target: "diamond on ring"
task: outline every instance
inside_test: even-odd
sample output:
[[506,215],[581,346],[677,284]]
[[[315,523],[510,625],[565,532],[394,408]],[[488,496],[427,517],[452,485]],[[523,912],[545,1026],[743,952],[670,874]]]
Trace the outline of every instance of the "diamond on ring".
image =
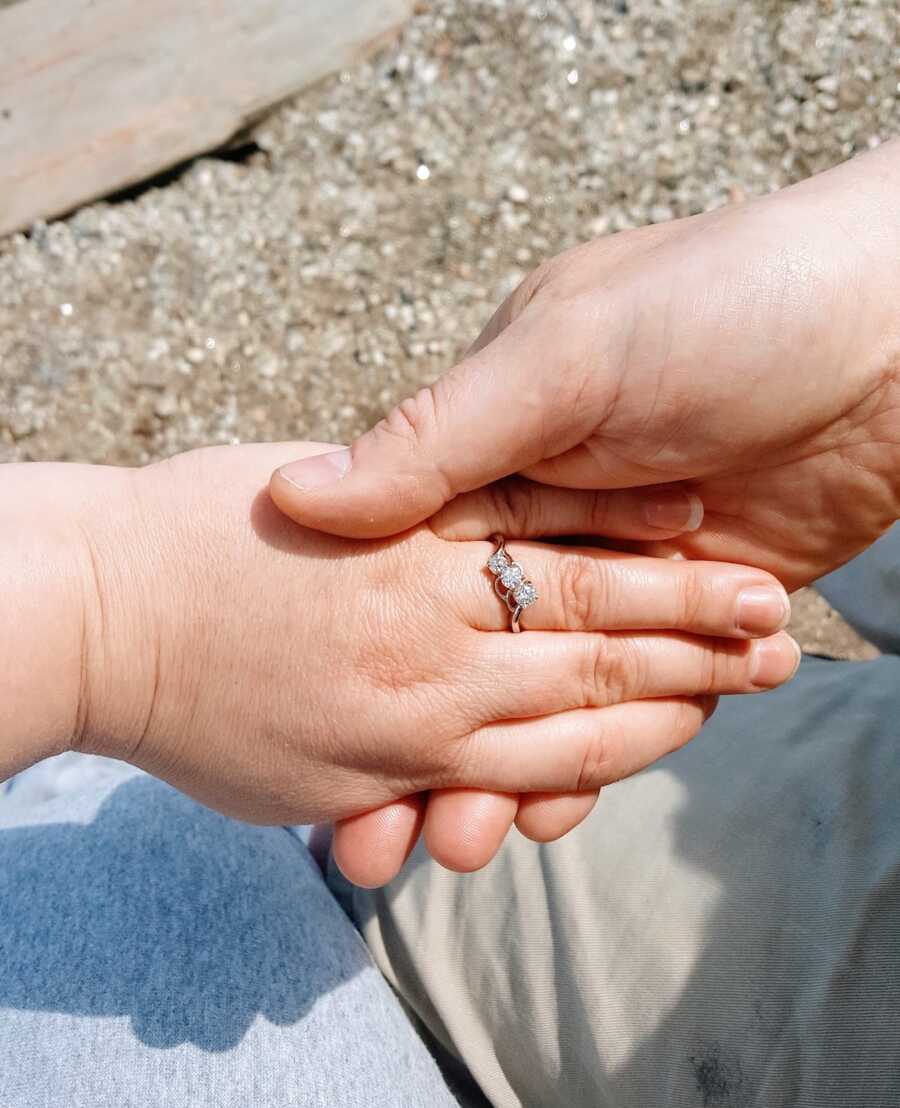
[[539,597],[535,585],[526,578],[524,568],[511,558],[505,548],[505,538],[496,534],[492,539],[499,544],[487,561],[487,567],[495,577],[494,590],[507,607],[511,615],[511,629],[515,632],[520,631],[519,618],[523,610],[536,602]]
[[521,566],[517,563],[513,562],[502,571],[499,578],[506,589],[515,589],[524,579],[524,572]]
[[519,607],[523,608],[527,607],[536,602],[538,595],[535,587],[530,581],[524,581],[515,589],[513,594],[515,602]]
[[504,549],[498,549],[488,560],[488,567],[492,573],[499,576],[510,564],[510,558]]

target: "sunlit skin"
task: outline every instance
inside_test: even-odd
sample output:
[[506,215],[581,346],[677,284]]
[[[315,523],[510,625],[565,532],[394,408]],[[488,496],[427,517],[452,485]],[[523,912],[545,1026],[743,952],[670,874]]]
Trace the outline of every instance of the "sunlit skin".
[[[400,530],[437,512],[455,496],[515,472],[553,486],[610,489],[679,480],[701,497],[706,511],[702,528],[669,541],[636,547],[646,552],[728,560],[764,567],[792,590],[835,568],[863,549],[897,519],[900,427],[897,380],[900,337],[900,145],[896,140],[797,186],[734,207],[588,242],[539,267],[498,310],[464,361],[399,407],[353,445],[350,470],[336,483],[306,488],[302,473],[281,477],[280,506],[298,522],[344,535],[377,536]],[[465,796],[445,801],[456,827],[437,832],[429,812],[425,832],[430,841],[467,840]],[[496,798],[496,822],[485,835],[484,860],[515,807],[508,798]],[[354,856],[338,828],[336,847],[347,867],[362,876],[365,860]],[[388,848],[399,865],[408,840],[400,835]],[[484,824],[486,801],[478,796],[471,803]],[[365,840],[365,821],[356,822],[354,844]],[[560,817],[559,832],[572,822]]]
[[[226,814],[257,823],[290,824],[343,819],[425,790],[476,786],[514,795],[539,790],[594,791],[691,739],[722,692],[766,690],[790,678],[797,660],[795,643],[781,630],[786,594],[767,572],[714,563],[685,563],[522,541],[513,549],[545,585],[527,634],[513,636],[484,564],[493,547],[485,536],[505,523],[502,505],[527,501],[535,519],[596,510],[596,497],[587,492],[553,506],[553,491],[525,484],[509,497],[474,499],[463,520],[426,523],[384,541],[347,540],[300,528],[275,508],[267,490],[268,474],[290,458],[328,448],[297,443],[210,448],[138,470],[39,464],[4,467],[0,567],[8,618],[0,622],[0,666],[8,681],[0,722],[0,776],[6,777],[39,758],[71,748],[131,761]],[[621,532],[650,533],[640,514],[641,496],[608,499],[603,511]],[[767,626],[740,627],[741,595],[761,587],[772,599]]]

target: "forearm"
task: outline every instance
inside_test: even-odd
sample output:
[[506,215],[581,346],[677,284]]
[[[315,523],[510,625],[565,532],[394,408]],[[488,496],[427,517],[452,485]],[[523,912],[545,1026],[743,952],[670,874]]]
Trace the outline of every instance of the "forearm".
[[[118,697],[109,698],[102,656],[110,642],[109,625],[121,626],[129,620],[119,604],[113,612],[97,587],[100,569],[95,538],[100,523],[107,530],[114,528],[128,471],[88,466],[37,464],[0,466],[0,594],[3,610],[0,626],[0,779],[5,779],[33,762],[85,742],[93,730],[118,730],[129,713],[127,687],[118,689]],[[135,671],[144,668],[136,659]]]

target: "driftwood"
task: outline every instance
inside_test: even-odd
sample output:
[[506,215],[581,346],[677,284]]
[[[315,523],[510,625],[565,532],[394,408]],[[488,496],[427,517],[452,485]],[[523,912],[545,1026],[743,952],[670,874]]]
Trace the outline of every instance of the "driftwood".
[[0,0],[0,234],[26,227],[39,218],[49,218],[151,176],[194,155],[221,145],[269,106],[328,73],[353,61],[364,49],[407,19],[413,0]]

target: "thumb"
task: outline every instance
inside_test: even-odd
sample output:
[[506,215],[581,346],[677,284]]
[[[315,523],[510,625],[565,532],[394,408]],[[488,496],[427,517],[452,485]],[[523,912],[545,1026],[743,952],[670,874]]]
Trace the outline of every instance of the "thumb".
[[522,317],[484,348],[405,401],[348,448],[304,458],[281,467],[271,476],[270,491],[274,502],[287,515],[302,525],[345,537],[370,538],[396,534],[426,519],[459,494],[474,489],[569,449],[589,433],[593,405],[586,403],[584,382],[560,366],[559,351],[548,351],[547,331]]

